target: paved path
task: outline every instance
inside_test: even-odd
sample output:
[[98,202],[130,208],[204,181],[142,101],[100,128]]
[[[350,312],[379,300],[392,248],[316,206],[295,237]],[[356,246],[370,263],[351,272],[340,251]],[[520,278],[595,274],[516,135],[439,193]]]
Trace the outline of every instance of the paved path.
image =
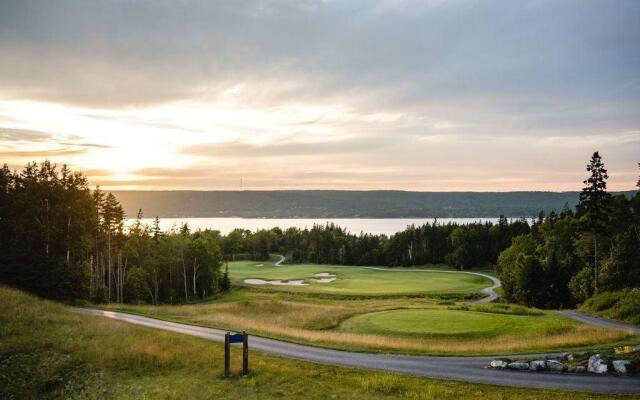
[[574,310],[563,310],[558,313],[569,318],[585,323],[602,327],[615,329],[628,330],[636,334],[640,334],[640,326],[633,325],[600,317],[590,315]]
[[273,264],[275,265],[274,266],[278,267],[279,265],[280,267],[285,260],[285,257],[281,255],[278,256],[282,258]]
[[[522,372],[494,370],[485,367],[494,357],[451,357],[417,356],[362,353],[335,350],[291,343],[262,337],[252,336],[250,340],[250,348],[276,355],[325,364],[401,373],[405,374],[478,383],[536,388],[548,388],[590,392],[630,394],[640,393],[640,379],[627,377]],[[91,309],[73,308],[76,312],[110,318],[148,327],[181,333],[219,342],[223,342],[225,331],[170,322],[124,313]]]

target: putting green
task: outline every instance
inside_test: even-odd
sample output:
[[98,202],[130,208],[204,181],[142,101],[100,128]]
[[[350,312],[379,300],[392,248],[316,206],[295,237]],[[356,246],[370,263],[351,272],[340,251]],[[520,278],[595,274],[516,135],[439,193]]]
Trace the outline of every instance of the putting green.
[[404,336],[417,336],[439,338],[449,337],[456,338],[469,338],[506,336],[510,335],[529,336],[542,335],[561,331],[576,326],[574,322],[555,314],[547,313],[539,315],[512,315],[471,311],[466,311],[442,309],[403,309],[363,314],[347,319],[339,326],[339,330],[349,332]]
[[[492,285],[491,281],[484,277],[471,274],[439,271],[435,272],[418,271],[404,268],[371,268],[304,264],[275,266],[271,263],[247,262],[229,262],[229,270],[230,278],[236,283],[273,290],[350,295],[398,295],[438,293],[470,293],[477,292],[481,289]],[[250,285],[245,282],[246,279],[277,280],[304,280],[305,285],[299,286],[275,285]],[[315,280],[318,273],[327,273],[336,276],[336,281],[322,283]]]

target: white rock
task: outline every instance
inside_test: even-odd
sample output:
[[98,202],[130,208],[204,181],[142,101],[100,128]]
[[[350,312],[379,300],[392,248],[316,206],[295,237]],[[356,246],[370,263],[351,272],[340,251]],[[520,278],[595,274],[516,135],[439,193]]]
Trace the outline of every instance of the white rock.
[[599,374],[603,374],[607,372],[608,371],[608,367],[605,361],[601,358],[600,354],[595,354],[589,358],[587,370],[590,372]]
[[506,359],[495,359],[490,362],[490,366],[493,368],[502,369],[507,368],[510,362],[510,360]]
[[547,369],[551,371],[557,372],[561,372],[565,370],[566,366],[562,363],[558,361],[552,360],[547,360]]
[[546,368],[546,361],[544,360],[536,360],[530,362],[530,370],[535,371],[542,370]]
[[529,368],[529,363],[527,362],[513,362],[508,364],[508,368],[518,370],[528,370]]
[[631,363],[627,360],[615,360],[612,362],[614,370],[619,373],[623,374],[627,373],[627,366]]

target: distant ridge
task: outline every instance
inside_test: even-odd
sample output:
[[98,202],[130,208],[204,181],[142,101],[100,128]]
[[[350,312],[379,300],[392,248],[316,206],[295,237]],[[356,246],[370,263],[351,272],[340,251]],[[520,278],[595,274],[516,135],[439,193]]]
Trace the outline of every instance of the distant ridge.
[[[468,217],[529,217],[537,215],[541,210],[547,213],[553,210],[560,212],[566,203],[573,208],[578,201],[578,192],[431,192],[385,191],[288,190],[284,191],[114,191],[129,217],[135,217],[138,209],[142,207],[145,217],[234,217],[257,218],[445,218]],[[635,191],[619,192],[629,196],[635,195]]]

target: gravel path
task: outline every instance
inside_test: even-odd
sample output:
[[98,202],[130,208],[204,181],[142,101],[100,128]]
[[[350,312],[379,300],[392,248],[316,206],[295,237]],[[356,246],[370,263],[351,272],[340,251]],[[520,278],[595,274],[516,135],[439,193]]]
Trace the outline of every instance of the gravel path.
[[[262,337],[252,336],[249,341],[251,349],[286,357],[325,364],[393,372],[405,374],[478,383],[535,388],[545,388],[604,393],[636,394],[640,392],[640,378],[606,376],[521,372],[490,369],[485,367],[494,357],[451,357],[417,356],[363,353],[342,351],[297,344]],[[176,332],[219,342],[224,340],[225,331],[170,322],[124,313],[91,309],[73,308],[75,312],[110,318],[152,328]]]

